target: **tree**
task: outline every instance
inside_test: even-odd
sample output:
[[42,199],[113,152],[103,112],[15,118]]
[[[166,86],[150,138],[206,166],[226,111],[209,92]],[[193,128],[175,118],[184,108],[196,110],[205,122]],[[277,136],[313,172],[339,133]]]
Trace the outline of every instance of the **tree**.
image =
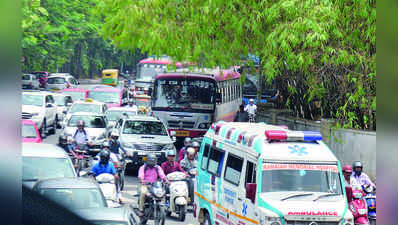
[[312,119],[313,101],[321,101],[323,116],[339,118],[345,127],[369,128],[375,119],[376,103],[376,50],[375,46],[376,34],[376,0],[324,0],[320,1],[306,0],[215,0],[206,1],[194,0],[189,1],[173,0],[139,0],[135,1],[113,0],[105,0],[98,5],[98,10],[104,17],[105,37],[110,38],[117,47],[130,49],[139,48],[153,55],[168,55],[179,61],[184,60],[194,61],[207,67],[219,66],[226,67],[237,64],[242,56],[246,56],[250,53],[260,57],[260,70],[268,82],[274,79],[279,81],[278,87],[283,95],[284,103],[296,111],[298,117]]

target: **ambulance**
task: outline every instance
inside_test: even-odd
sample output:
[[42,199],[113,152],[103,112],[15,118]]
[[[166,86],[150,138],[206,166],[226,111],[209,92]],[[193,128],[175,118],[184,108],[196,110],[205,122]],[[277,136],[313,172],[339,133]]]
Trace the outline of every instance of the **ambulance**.
[[200,149],[195,187],[194,216],[201,224],[222,225],[353,225],[353,217],[348,208],[340,162],[326,145],[321,141],[322,137],[319,132],[305,131],[292,131],[280,126],[273,126],[262,123],[229,123],[221,121],[212,125],[204,137]]

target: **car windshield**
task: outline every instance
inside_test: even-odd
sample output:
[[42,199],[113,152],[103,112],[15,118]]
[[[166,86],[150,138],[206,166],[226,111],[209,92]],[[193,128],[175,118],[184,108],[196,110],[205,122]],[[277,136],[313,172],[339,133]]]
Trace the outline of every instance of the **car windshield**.
[[65,106],[65,97],[63,96],[54,96],[55,101],[57,106]]
[[97,208],[102,208],[106,207],[106,202],[105,202],[102,194],[99,189],[95,188],[51,188],[47,189],[43,189],[39,190],[39,193],[47,197],[64,206],[69,209],[76,209]]
[[96,225],[128,225],[128,223],[127,222],[119,221],[121,222],[117,221],[89,221]]
[[22,127],[22,138],[37,138],[37,135],[36,130],[34,126],[35,125],[29,124],[23,124]]
[[109,109],[106,113],[106,118],[107,116],[108,121],[115,121],[117,120],[125,113],[129,116],[137,115],[137,113],[133,111],[109,111]]
[[153,101],[153,107],[159,107],[167,109],[167,108],[178,109],[186,111],[211,110],[214,110],[214,104],[215,100],[214,96],[215,90],[215,83],[213,82],[202,80],[185,80],[164,79],[159,80],[155,83],[152,103]]
[[305,164],[268,163],[263,163],[262,180],[262,192],[279,192],[292,191],[315,192],[321,192],[342,194],[342,190],[337,165],[327,165]]
[[138,106],[142,106],[149,107],[150,105],[150,99],[146,98],[135,98],[135,104]]
[[30,105],[39,106],[43,106],[44,101],[44,97],[40,95],[35,95],[23,94],[22,97],[22,105]]
[[67,94],[65,95],[70,95],[74,101],[79,100],[84,100],[85,98],[85,96],[84,92],[80,92],[68,91],[63,91],[63,93]]
[[89,91],[88,96],[88,97],[93,99],[94,100],[106,103],[120,103],[120,93],[118,92],[114,92],[96,91]]
[[102,113],[101,108],[102,110],[102,106],[97,104],[92,104],[80,103],[76,103],[72,105],[69,111],[70,113],[81,112],[99,113]]
[[68,126],[71,127],[76,127],[79,120],[83,120],[85,122],[85,126],[88,128],[106,128],[106,123],[103,117],[99,116],[83,115],[74,115],[69,119],[68,124]]
[[48,78],[47,81],[48,84],[64,84],[65,82],[65,78],[59,77],[55,77],[51,78]]
[[65,177],[75,177],[74,170],[70,161],[68,158],[57,158],[35,157],[22,157],[22,180],[34,180],[38,179],[39,180],[52,178]]
[[126,121],[124,126],[123,133],[124,134],[137,134],[156,135],[167,135],[167,132],[164,126],[161,122],[151,121]]
[[23,75],[22,78],[22,80],[31,80],[31,76],[29,75]]

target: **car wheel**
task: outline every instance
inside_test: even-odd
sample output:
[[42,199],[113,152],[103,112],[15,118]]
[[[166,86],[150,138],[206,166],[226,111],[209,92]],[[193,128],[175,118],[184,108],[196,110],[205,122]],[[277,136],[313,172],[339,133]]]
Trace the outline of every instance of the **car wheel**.
[[56,132],[57,122],[56,124],[57,117],[56,115],[56,118],[55,118],[53,123],[51,127],[51,130],[49,130],[49,134],[55,134]]
[[56,118],[56,122],[55,125],[56,123],[56,128],[59,129],[61,129],[62,128],[60,124],[60,122],[57,114]]
[[44,119],[42,126],[40,130],[40,134],[42,139],[46,138],[46,128],[47,130],[46,124],[46,120]]
[[119,188],[120,186],[120,191],[123,191],[124,187],[125,177],[123,170],[120,175],[120,184]]

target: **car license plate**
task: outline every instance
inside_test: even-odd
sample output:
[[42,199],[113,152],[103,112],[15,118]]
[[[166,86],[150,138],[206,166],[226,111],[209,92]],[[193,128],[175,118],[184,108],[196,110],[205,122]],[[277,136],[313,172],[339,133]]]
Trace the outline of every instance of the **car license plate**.
[[55,92],[58,91],[60,90],[56,88],[55,88],[51,90]]
[[189,131],[176,131],[176,136],[189,136],[190,132],[189,134]]

